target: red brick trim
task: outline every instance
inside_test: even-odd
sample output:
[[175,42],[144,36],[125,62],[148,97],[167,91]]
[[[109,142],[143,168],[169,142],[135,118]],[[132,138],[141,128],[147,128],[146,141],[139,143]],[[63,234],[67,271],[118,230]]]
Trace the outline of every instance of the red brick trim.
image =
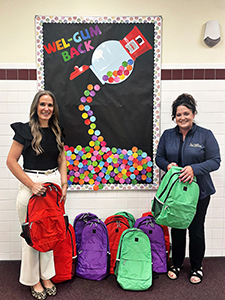
[[37,74],[36,69],[0,69],[0,80],[36,80],[37,78]]
[[[161,80],[225,80],[225,69],[162,69],[161,72]],[[36,80],[37,78],[37,74],[36,69],[0,69],[0,80]]]
[[220,79],[225,80],[225,69],[162,69],[161,72],[161,79],[164,80],[218,80]]

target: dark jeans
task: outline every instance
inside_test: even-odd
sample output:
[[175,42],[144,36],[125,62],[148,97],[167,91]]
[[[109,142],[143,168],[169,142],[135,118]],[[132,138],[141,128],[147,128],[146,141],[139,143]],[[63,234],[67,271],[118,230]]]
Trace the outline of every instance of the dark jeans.
[[[189,231],[189,252],[190,258],[191,268],[199,270],[202,264],[202,261],[204,257],[205,249],[205,241],[204,226],[205,218],[207,210],[210,200],[210,196],[205,198],[198,201],[196,214],[191,224],[188,229]],[[171,228],[172,246],[172,251],[173,265],[176,267],[181,267],[183,263],[185,257],[186,241],[186,233],[187,229],[179,229]]]

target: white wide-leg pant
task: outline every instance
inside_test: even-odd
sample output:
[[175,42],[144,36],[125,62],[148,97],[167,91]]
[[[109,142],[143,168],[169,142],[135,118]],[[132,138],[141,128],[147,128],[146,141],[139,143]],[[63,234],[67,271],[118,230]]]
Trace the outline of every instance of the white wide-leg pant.
[[[25,239],[22,238],[22,257],[21,264],[20,277],[19,281],[23,284],[29,286],[33,286],[39,282],[41,278],[45,280],[52,278],[55,274],[54,260],[53,255],[53,251],[49,251],[44,253],[38,251],[31,247],[26,243]],[[19,185],[19,194],[18,192],[16,207],[20,223],[22,225],[26,218],[27,208],[28,201],[32,194],[31,190],[21,183]],[[25,173],[35,182],[42,182],[40,183],[51,182],[57,184],[61,187],[61,178],[58,170],[53,173],[48,175],[42,174]]]

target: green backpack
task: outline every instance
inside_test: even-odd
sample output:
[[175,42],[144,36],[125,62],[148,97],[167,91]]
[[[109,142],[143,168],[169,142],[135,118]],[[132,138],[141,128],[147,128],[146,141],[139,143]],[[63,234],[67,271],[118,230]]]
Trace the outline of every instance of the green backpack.
[[123,211],[115,213],[115,215],[121,215],[125,217],[128,221],[129,224],[131,228],[133,227],[135,223],[135,219],[133,215],[132,214],[125,211]]
[[184,229],[188,228],[192,221],[195,215],[199,196],[199,188],[195,176],[191,184],[188,182],[180,182],[179,178],[181,167],[173,166],[164,176],[160,184],[152,203],[152,212],[155,218],[156,223],[161,225],[165,225],[173,228]]
[[147,290],[152,284],[152,261],[150,241],[148,237],[141,229],[135,228],[129,228],[124,231],[121,236],[118,248],[115,268],[114,273],[117,278],[117,281],[124,290],[132,290],[136,291]]

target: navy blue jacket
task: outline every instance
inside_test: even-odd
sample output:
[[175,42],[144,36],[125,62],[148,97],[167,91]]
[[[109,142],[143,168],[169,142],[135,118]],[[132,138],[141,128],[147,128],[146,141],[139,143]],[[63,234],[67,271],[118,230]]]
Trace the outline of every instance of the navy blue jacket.
[[178,163],[179,160],[180,160],[180,167],[182,167],[190,165],[193,170],[200,188],[200,199],[204,198],[215,193],[215,189],[210,175],[209,173],[218,169],[220,165],[220,152],[218,144],[213,134],[210,130],[206,129],[194,124],[192,128],[188,132],[182,145],[180,159],[179,159],[179,151],[182,135],[179,131],[179,127],[177,126],[171,129],[165,130],[160,139],[159,144],[157,150],[156,159],[156,163],[158,167],[166,172],[168,164],[172,162]]

